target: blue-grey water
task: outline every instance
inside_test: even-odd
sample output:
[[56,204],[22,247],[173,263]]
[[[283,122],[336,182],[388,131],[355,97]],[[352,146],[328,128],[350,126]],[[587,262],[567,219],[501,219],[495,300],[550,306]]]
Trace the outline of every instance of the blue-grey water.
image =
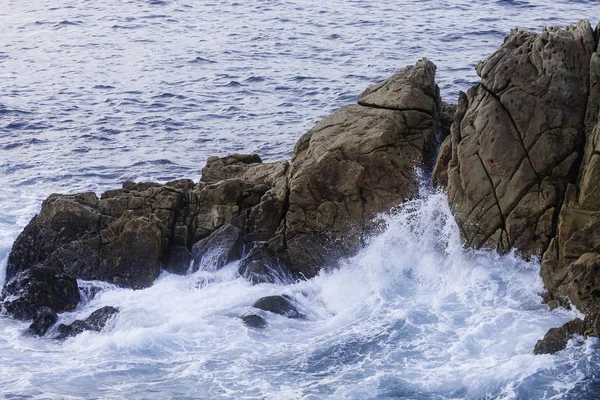
[[[297,138],[328,113],[355,100],[365,87],[426,56],[435,62],[443,98],[449,101],[478,81],[473,66],[493,52],[514,26],[537,30],[546,25],[564,26],[585,18],[595,24],[600,17],[598,1],[484,0],[332,0],[325,2],[306,0],[193,1],[189,0],[28,1],[0,0],[0,284],[12,242],[50,193],[114,189],[125,179],[165,181],[183,176],[197,180],[207,157],[235,152],[258,153],[266,160],[287,159]],[[200,398],[271,399],[600,399],[600,349],[596,339],[574,339],[566,350],[552,356],[534,356],[531,349],[545,331],[578,315],[577,310],[548,310],[538,295],[543,291],[538,264],[488,252],[464,251],[443,194],[424,190],[422,196],[388,216],[388,228],[341,269],[292,286],[252,285],[237,276],[235,262],[216,272],[201,271],[189,276],[162,275],[152,288],[136,291],[110,287],[75,311],[61,316],[61,322],[70,322],[105,304],[121,307],[121,312],[103,333],[86,333],[61,343],[22,335],[28,324],[0,316],[0,394],[6,398],[131,399]],[[271,315],[264,332],[246,328],[239,320],[261,296],[284,293],[294,296],[309,319],[299,321]]]

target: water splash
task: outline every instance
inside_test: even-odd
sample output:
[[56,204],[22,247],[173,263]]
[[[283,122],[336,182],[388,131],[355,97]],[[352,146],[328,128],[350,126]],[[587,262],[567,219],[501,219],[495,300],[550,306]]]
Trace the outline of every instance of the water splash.
[[[121,312],[103,333],[86,332],[63,343],[21,336],[26,324],[10,320],[0,320],[0,383],[7,393],[85,396],[91,392],[103,398],[162,398],[166,396],[234,398],[361,398],[454,399],[595,398],[594,378],[599,360],[595,340],[572,344],[557,356],[533,356],[533,345],[550,327],[557,326],[578,315],[576,311],[558,310],[550,312],[538,296],[543,290],[537,262],[526,262],[511,254],[500,256],[494,252],[464,250],[444,194],[425,190],[424,197],[408,202],[385,217],[385,230],[369,239],[363,250],[336,269],[288,286],[269,284],[252,285],[237,275],[237,261],[215,271],[208,268],[183,277],[166,273],[149,289],[134,291],[105,285],[74,312],[61,315],[61,323],[88,316],[91,311],[106,304],[119,307]],[[250,307],[260,297],[285,293],[294,298],[306,319],[296,321]],[[261,331],[244,326],[239,317],[255,312],[267,319],[267,328]],[[17,362],[25,352],[27,361]]]

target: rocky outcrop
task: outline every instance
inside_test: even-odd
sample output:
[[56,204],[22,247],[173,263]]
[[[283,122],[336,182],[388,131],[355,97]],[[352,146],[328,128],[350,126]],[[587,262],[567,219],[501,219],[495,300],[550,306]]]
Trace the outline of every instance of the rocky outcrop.
[[[547,248],[555,230],[555,220],[568,184],[576,177],[585,139],[584,128],[589,85],[589,62],[595,46],[595,38],[589,23],[581,22],[576,26],[565,30],[549,28],[538,34],[517,30],[512,31],[498,51],[476,67],[482,82],[460,98],[451,141],[451,158],[447,164],[448,194],[452,209],[467,245],[475,248],[486,247],[506,251],[514,247],[526,255],[540,255]],[[446,148],[441,162],[448,161]]]
[[[541,273],[548,292],[544,298],[552,305],[573,303],[593,320],[600,310],[600,290],[597,271],[600,267],[600,196],[598,157],[600,128],[598,124],[600,93],[600,62],[598,47],[599,28],[593,30],[588,22],[581,21],[575,26],[564,29],[546,28],[540,35],[516,29],[512,31],[498,51],[476,67],[482,82],[460,96],[450,136],[442,146],[433,175],[434,182],[447,186],[449,200],[466,245],[475,248],[492,248],[504,252],[514,248],[526,257],[535,256],[542,257]],[[557,329],[547,341],[556,341]],[[593,327],[588,333],[599,334]],[[561,332],[561,343],[566,342]]]
[[10,314],[25,319],[32,319],[42,306],[58,312],[73,308],[80,299],[74,295],[63,301],[63,292],[45,290],[45,298],[38,299],[40,293],[24,288],[32,286],[32,271],[45,271],[50,286],[68,282],[76,293],[75,279],[98,280],[136,289],[150,286],[162,269],[177,273],[218,268],[240,258],[239,273],[254,283],[268,282],[283,283],[314,276],[320,269],[357,250],[364,234],[373,227],[376,215],[417,195],[418,185],[414,170],[432,160],[437,135],[446,131],[453,106],[442,104],[435,80],[435,65],[427,60],[421,60],[416,65],[407,67],[389,79],[367,89],[356,104],[341,108],[300,138],[294,150],[291,164],[285,161],[264,164],[258,155],[236,155],[209,158],[198,183],[183,179],[164,184],[125,182],[122,189],[106,191],[99,199],[94,193],[71,195],[52,194],[42,205],[42,209],[17,239],[8,260],[7,283],[3,292],[3,309]]

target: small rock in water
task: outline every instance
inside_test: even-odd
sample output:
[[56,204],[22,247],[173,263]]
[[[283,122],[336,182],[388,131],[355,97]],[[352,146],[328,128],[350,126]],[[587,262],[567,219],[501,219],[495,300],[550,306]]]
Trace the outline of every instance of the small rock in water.
[[304,318],[305,316],[299,312],[295,305],[295,301],[289,296],[285,295],[278,295],[274,296],[270,296],[266,297],[260,299],[254,303],[253,307],[266,311],[285,316],[289,318],[297,319],[298,318]]
[[59,334],[55,339],[66,339],[64,338],[75,336],[87,330],[96,331],[101,331],[111,317],[119,312],[117,308],[110,306],[105,306],[95,311],[87,318],[84,321],[80,320],[76,320],[72,323],[68,325],[64,324],[59,325],[58,328]]
[[35,316],[33,321],[26,332],[33,335],[41,336],[45,335],[49,328],[55,324],[57,320],[57,316],[56,312],[52,309],[48,307],[40,307],[37,312]]
[[253,314],[251,315],[243,316],[242,319],[243,322],[246,326],[254,328],[262,329],[266,327],[267,323],[264,318],[258,315]]

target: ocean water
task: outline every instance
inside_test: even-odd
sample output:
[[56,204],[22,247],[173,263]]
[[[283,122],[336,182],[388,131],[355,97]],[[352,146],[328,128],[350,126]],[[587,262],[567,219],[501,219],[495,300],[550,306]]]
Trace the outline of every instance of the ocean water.
[[[600,4],[595,1],[473,1],[451,0],[407,1],[213,1],[125,0],[101,2],[66,0],[61,2],[0,0],[0,284],[12,242],[50,193],[114,189],[125,179],[165,181],[183,176],[197,180],[207,157],[235,152],[258,153],[266,160],[288,159],[296,139],[321,118],[344,104],[353,103],[365,87],[426,56],[438,66],[437,79],[446,102],[478,81],[473,66],[495,50],[513,26],[537,30],[546,25],[564,26],[585,18],[595,24],[600,16]],[[579,315],[576,310],[548,310],[538,295],[543,291],[538,264],[507,255],[463,250],[443,193],[424,188],[421,196],[387,215],[387,229],[339,269],[287,286],[264,284],[253,286],[236,276],[235,262],[218,271],[201,271],[189,276],[162,275],[151,289],[133,291],[104,285],[101,293],[71,313],[61,315],[61,323],[84,317],[102,305],[114,305],[122,311],[102,333],[85,333],[61,343],[22,335],[28,324],[0,316],[0,394],[7,398],[162,399],[166,398],[309,399],[600,399],[600,350],[596,339],[574,339],[566,350],[554,356],[534,356],[531,349],[547,330]],[[296,299],[307,319],[295,320],[265,314],[269,326],[263,330],[248,328],[239,320],[259,297],[285,293]]]

